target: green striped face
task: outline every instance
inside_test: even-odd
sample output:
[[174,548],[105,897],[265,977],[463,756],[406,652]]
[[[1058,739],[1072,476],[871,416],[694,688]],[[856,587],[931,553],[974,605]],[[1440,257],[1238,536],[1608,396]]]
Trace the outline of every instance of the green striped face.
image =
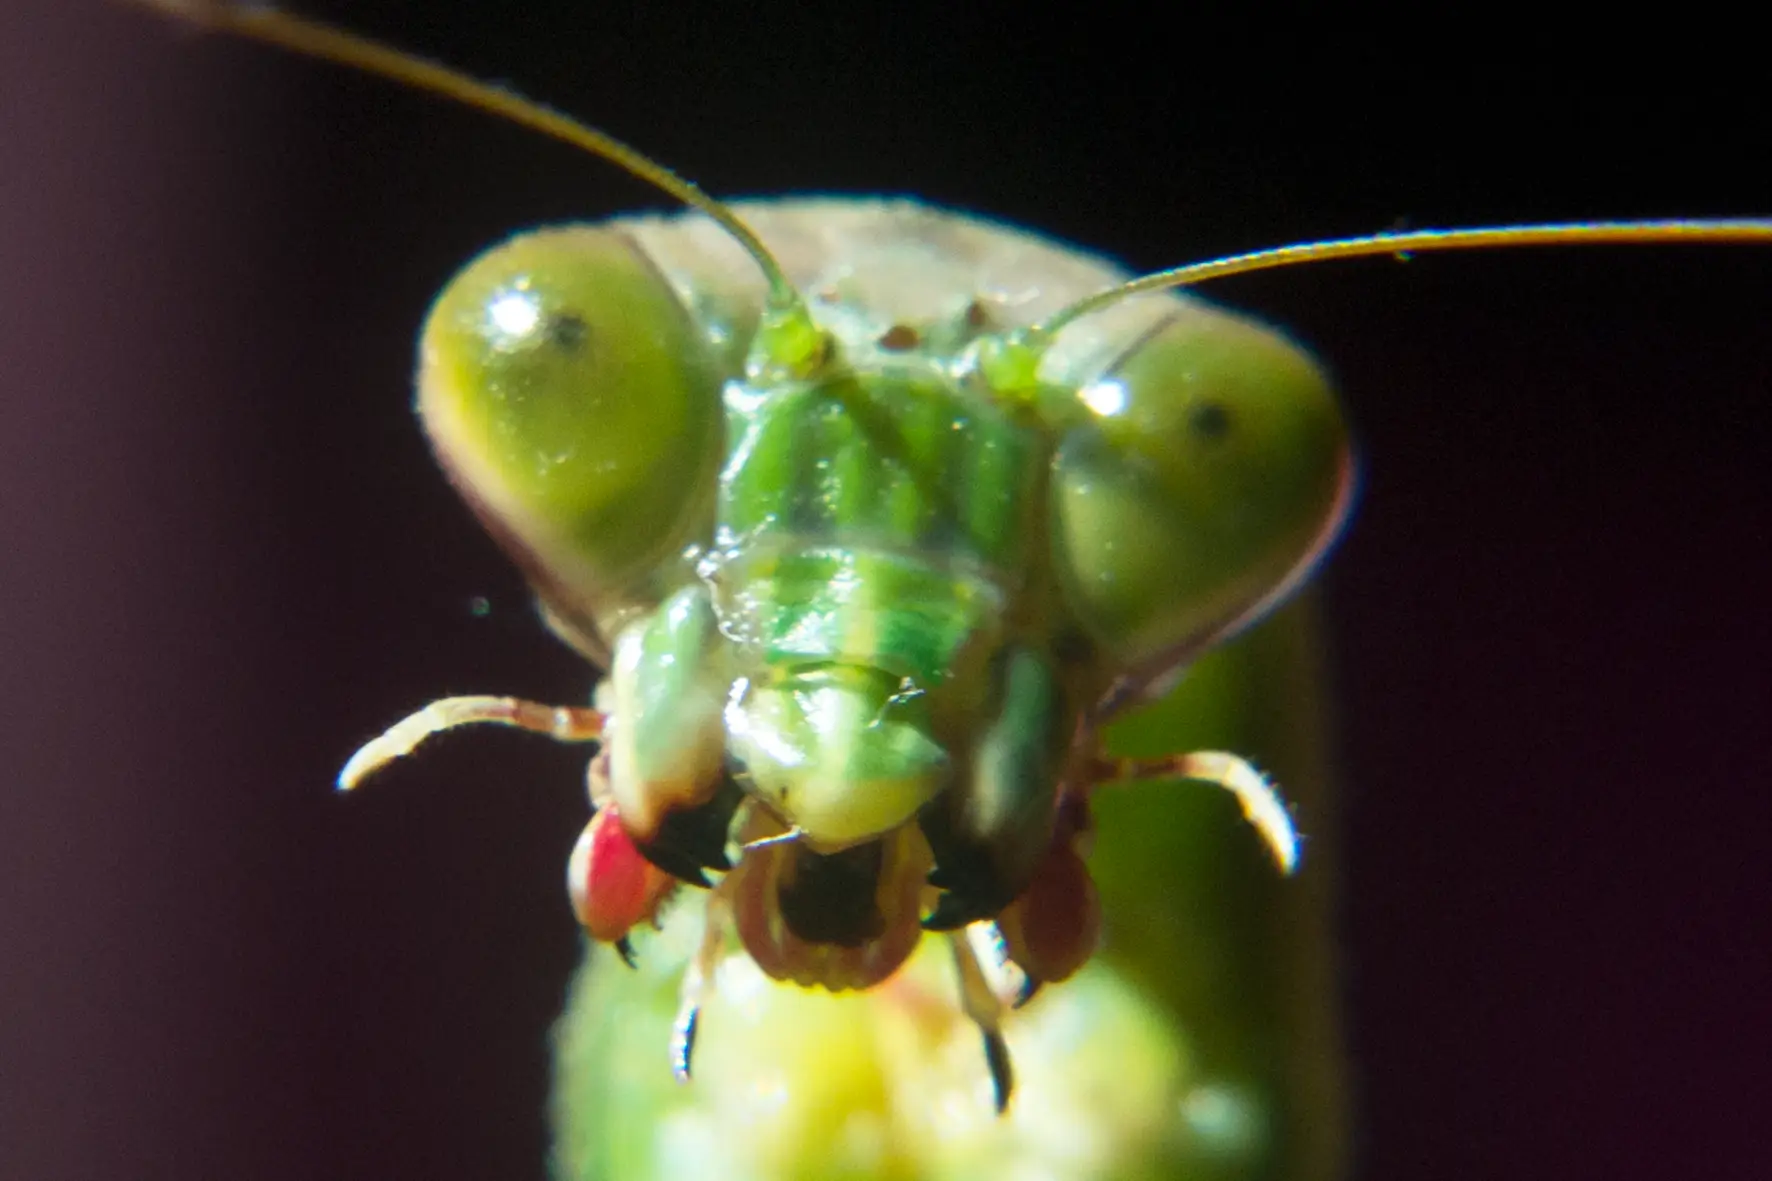
[[[697,885],[718,880],[737,911],[770,916],[738,930],[770,973],[841,989],[876,982],[911,952],[918,924],[948,930],[1001,917],[1057,857],[1076,888],[1096,723],[1270,605],[1320,554],[1344,513],[1350,468],[1341,418],[1317,368],[1277,334],[1172,295],[1133,298],[1066,328],[1014,393],[994,387],[978,359],[1045,315],[1119,280],[1112,267],[1005,228],[903,203],[830,201],[737,206],[805,296],[817,334],[814,364],[790,371],[758,332],[767,294],[751,260],[700,218],[637,219],[523,235],[473,262],[440,297],[422,338],[419,413],[441,461],[476,511],[529,573],[548,617],[568,640],[609,666],[607,796],[642,856]],[[1061,976],[1073,971],[1085,936],[1014,914],[1012,945]],[[1068,886],[1079,931],[1094,924]]]

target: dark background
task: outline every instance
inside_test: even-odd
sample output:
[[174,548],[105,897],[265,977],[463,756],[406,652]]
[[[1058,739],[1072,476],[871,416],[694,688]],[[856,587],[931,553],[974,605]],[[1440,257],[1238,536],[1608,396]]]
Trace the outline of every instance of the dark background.
[[[442,692],[499,690],[573,700],[586,674],[532,622],[518,579],[437,480],[407,409],[412,338],[430,297],[468,255],[524,225],[663,203],[593,160],[431,100],[108,5],[68,4],[11,12],[0,58],[0,406],[0,678],[0,1174],[23,1178],[516,1178],[540,1174],[546,1031],[576,952],[559,878],[582,815],[578,752],[485,735],[347,802],[326,792],[339,762],[376,727]],[[1763,250],[1659,248],[1352,264],[1227,281],[1211,293],[1294,328],[1337,372],[1367,458],[1364,508],[1327,578],[1347,788],[1347,1006],[1358,1084],[1360,1177],[1768,1176],[1772,728],[1771,260]],[[1772,213],[1761,69],[1737,68],[1726,33],[1658,26],[1601,53],[1591,31],[1492,17],[1451,37],[1254,10],[1242,25],[1164,34],[1104,4],[1069,12],[1066,25],[858,6],[731,13],[661,6],[340,2],[310,8],[582,113],[726,195],[899,190],[1021,222],[1150,268],[1254,246],[1386,227],[1613,216]]]

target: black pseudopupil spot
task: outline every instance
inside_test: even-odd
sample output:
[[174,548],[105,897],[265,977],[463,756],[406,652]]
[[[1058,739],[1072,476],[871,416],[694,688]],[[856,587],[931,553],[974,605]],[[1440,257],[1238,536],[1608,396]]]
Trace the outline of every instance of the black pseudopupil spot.
[[546,332],[549,343],[555,347],[568,352],[578,352],[586,346],[591,334],[590,327],[583,318],[575,313],[568,312],[551,315],[547,321]]
[[1188,426],[1197,437],[1207,440],[1217,440],[1228,434],[1231,426],[1230,414],[1222,404],[1215,402],[1202,402],[1192,408],[1188,415]]

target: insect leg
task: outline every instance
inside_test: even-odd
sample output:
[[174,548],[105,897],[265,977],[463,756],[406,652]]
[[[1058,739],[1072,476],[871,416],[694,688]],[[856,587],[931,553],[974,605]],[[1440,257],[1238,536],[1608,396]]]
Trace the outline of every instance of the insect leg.
[[508,726],[545,735],[562,742],[597,741],[604,733],[605,714],[591,707],[552,706],[510,697],[464,696],[436,700],[391,726],[354,753],[338,775],[337,788],[347,792],[388,763],[409,754],[431,736],[461,726],[484,723]]
[[1041,982],[1015,961],[1010,954],[1011,949],[1004,933],[996,922],[982,921],[970,924],[962,931],[993,995],[1003,1009],[1015,1009],[1024,1006],[1038,989]]
[[950,945],[953,950],[959,981],[962,1006],[967,1015],[976,1023],[981,1033],[985,1057],[992,1084],[994,1104],[999,1115],[1006,1111],[1013,1089],[1013,1074],[1008,1048],[1001,1029],[1001,1019],[1007,1007],[993,986],[966,932],[950,933]]
[[1062,773],[1073,723],[1066,710],[1061,684],[1046,660],[1030,650],[1012,646],[997,663],[994,711],[964,766],[957,788],[932,801],[920,814],[920,823],[935,855],[936,866],[929,883],[942,891],[923,925],[931,931],[956,931],[977,920],[994,917],[1026,889],[1051,844],[1059,798],[1054,786]]
[[1096,760],[1096,782],[1157,780],[1176,778],[1198,780],[1223,788],[1236,798],[1247,820],[1256,828],[1284,874],[1291,874],[1297,867],[1299,839],[1290,812],[1271,780],[1246,759],[1226,752],[1203,751],[1157,759],[1121,759],[1103,758]]
[[717,891],[709,896],[703,915],[704,927],[701,942],[686,968],[680,986],[679,1007],[673,1023],[669,1052],[673,1075],[680,1084],[691,1080],[693,1056],[703,1001],[713,984],[713,977],[725,945],[730,914],[724,898]]
[[652,842],[668,814],[706,804],[720,788],[725,759],[722,714],[730,679],[721,666],[722,644],[708,590],[697,584],[673,594],[654,614],[624,630],[616,639],[607,701],[616,724],[611,727],[609,782],[631,832],[642,845]]

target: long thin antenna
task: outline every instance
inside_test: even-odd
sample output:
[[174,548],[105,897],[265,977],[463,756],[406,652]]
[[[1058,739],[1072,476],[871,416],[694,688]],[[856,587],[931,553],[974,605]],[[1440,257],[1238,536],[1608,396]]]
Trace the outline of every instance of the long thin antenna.
[[1029,338],[1045,340],[1076,320],[1130,296],[1247,273],[1341,259],[1449,251],[1528,247],[1660,243],[1772,243],[1772,219],[1719,219],[1592,222],[1393,232],[1267,248],[1156,272],[1078,300],[1028,332]]
[[262,5],[205,0],[127,0],[188,21],[359,70],[447,98],[513,122],[601,157],[713,219],[749,253],[766,276],[773,308],[786,311],[800,307],[800,296],[757,235],[727,208],[694,184],[612,136],[534,101],[454,69],[329,26]]

